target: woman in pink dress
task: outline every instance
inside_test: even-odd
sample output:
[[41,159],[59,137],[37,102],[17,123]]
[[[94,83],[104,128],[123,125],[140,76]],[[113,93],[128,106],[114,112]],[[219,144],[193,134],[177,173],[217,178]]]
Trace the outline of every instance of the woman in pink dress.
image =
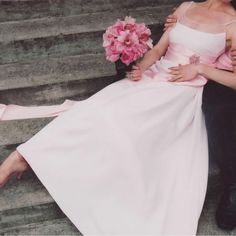
[[68,101],[59,106],[30,107],[10,106],[2,105],[2,120],[30,117],[59,116],[25,143],[18,146],[16,151],[11,154],[0,167],[0,182],[2,187],[12,173],[19,174],[27,170],[30,166],[66,215],[84,235],[94,234],[99,235],[142,235],[185,234],[192,235],[196,234],[198,222],[202,209],[206,192],[208,171],[208,157],[206,129],[201,108],[203,87],[208,79],[217,80],[225,79],[228,86],[236,88],[236,67],[233,73],[215,69],[218,59],[230,47],[236,47],[236,27],[235,12],[230,0],[208,0],[202,3],[184,2],[176,11],[178,21],[174,28],[167,30],[154,48],[147,53],[139,65],[135,67],[129,77],[116,82],[106,87],[87,99],[78,102]]

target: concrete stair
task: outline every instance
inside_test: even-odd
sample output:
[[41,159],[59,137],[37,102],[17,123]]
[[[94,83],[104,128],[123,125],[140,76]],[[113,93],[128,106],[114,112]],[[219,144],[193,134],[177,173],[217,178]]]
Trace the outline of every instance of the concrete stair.
[[[108,0],[0,0],[0,103],[11,103],[25,105],[58,104],[67,99],[83,100],[113,82],[117,80],[115,66],[105,59],[102,44],[102,35],[107,26],[111,25],[117,18],[123,19],[127,14],[135,17],[140,22],[144,22],[149,25],[153,33],[153,38],[156,43],[162,32],[162,27],[165,17],[181,0],[128,0],[124,1]],[[6,187],[0,190],[0,235],[82,235],[78,231],[62,212],[32,171],[29,171],[20,182],[13,178]],[[54,118],[42,118],[0,122],[0,162],[21,143],[25,142]],[[208,194],[199,227],[199,235],[213,234],[218,235],[228,235],[236,234],[236,232],[222,232],[216,226],[214,220],[214,212],[221,190],[219,178],[219,172],[216,166],[211,163]]]
[[114,10],[115,9],[119,10],[136,8],[150,6],[161,6],[169,4],[178,4],[181,0],[138,0],[120,1],[112,0],[90,0],[86,1],[80,0],[38,0],[40,1],[32,0],[0,0],[0,22],[13,21],[17,21],[21,20],[48,17],[54,17],[74,15],[78,15],[86,13],[91,13],[102,12],[106,13]]
[[[45,235],[53,235],[57,234],[62,235],[79,235],[81,234],[66,217],[34,174],[33,172],[29,172],[24,175],[22,180],[20,181],[12,179],[4,189],[0,190],[0,213],[1,217],[0,226],[0,235],[38,235],[36,234]],[[212,165],[209,178],[209,187],[205,205],[200,221],[198,232],[198,235],[235,235],[236,231],[230,232],[223,231],[217,228],[214,218],[214,215],[217,204],[222,188],[219,177],[217,168]]]
[[66,56],[59,58],[49,58],[40,60],[36,60],[32,63],[24,62],[0,65],[0,75],[2,79],[0,82],[0,98],[1,102],[6,104],[15,103],[23,105],[56,104],[70,98],[71,99],[80,100],[91,95],[101,89],[115,80],[116,71],[114,65],[105,60],[104,54],[99,53],[95,54],[89,54],[73,56]]
[[[37,58],[57,57],[63,55],[79,55],[87,53],[92,53],[103,52],[102,43],[102,36],[105,28],[113,23],[118,18],[123,18],[127,15],[131,15],[141,22],[145,22],[149,25],[156,28],[160,27],[163,22],[166,12],[170,12],[174,5],[168,5],[164,7],[157,6],[133,9],[125,9],[112,11],[105,13],[104,12],[90,13],[80,15],[63,17],[55,17],[35,19],[0,23],[0,30],[1,34],[0,39],[0,48],[1,52],[0,59],[0,64],[7,63],[11,63],[24,60],[25,61],[30,61]],[[157,38],[158,36],[156,31],[153,37]]]

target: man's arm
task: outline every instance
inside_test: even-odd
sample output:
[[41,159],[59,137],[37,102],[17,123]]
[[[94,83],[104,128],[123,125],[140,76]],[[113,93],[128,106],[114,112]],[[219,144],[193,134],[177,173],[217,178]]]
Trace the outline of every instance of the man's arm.
[[152,65],[158,60],[162,57],[167,49],[168,45],[168,41],[169,31],[171,29],[167,29],[169,30],[166,30],[157,44],[150,50],[146,53],[140,62],[132,67],[132,71],[128,73],[127,74],[128,78],[134,81],[137,81],[141,79],[142,75],[142,73]]
[[224,71],[210,67],[206,65],[200,64],[198,68],[198,70],[199,74],[209,79],[224,85],[232,88],[236,90],[236,23],[235,23],[231,25],[229,29],[231,42],[231,55],[233,68],[233,72]]
[[[133,66],[132,70],[133,69],[129,74],[128,72],[128,77],[129,79],[137,81],[141,79],[141,77],[142,73],[152,65],[164,55],[168,47],[169,43],[169,32],[171,29],[171,27],[168,27],[163,34],[159,41],[152,49],[147,52],[141,61],[141,62],[134,66]],[[188,2],[184,2],[174,11],[173,15],[177,16],[181,15],[184,9],[189,5],[186,4],[190,4]]]
[[183,2],[177,9],[176,7],[173,13],[169,18],[169,22],[168,24],[169,26],[163,34],[159,41],[154,47],[154,48],[147,53],[144,58],[139,65],[140,65],[141,69],[145,70],[150,66],[164,55],[168,47],[169,41],[169,31],[171,30],[170,23],[173,21],[170,19],[175,19],[175,24],[177,20],[177,17],[180,17],[183,13],[186,7],[188,7],[189,3],[190,2]]

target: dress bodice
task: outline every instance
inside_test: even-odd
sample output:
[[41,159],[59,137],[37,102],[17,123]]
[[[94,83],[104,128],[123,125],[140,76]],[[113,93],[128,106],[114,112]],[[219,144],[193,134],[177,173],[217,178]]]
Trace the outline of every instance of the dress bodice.
[[208,64],[214,64],[217,60],[220,55],[224,53],[226,45],[225,46],[226,38],[226,32],[218,33],[209,33],[190,28],[190,27],[183,24],[178,21],[175,27],[170,31],[169,36],[169,46],[166,54],[163,58],[169,59],[176,63],[180,63],[187,64],[193,55],[199,57],[200,62]]
[[[208,32],[200,30],[193,28],[187,24],[180,18],[177,22],[175,26],[169,31],[169,45],[165,55],[158,61],[157,61],[152,69],[162,74],[162,79],[168,80],[170,77],[168,68],[180,64],[184,65],[186,64],[199,63],[203,63],[211,66],[216,68],[217,62],[221,55],[224,55],[226,47],[226,31],[222,30],[221,32],[214,33],[210,31]],[[193,80],[179,83],[183,84],[201,86],[207,82],[207,79],[201,76],[198,76]]]

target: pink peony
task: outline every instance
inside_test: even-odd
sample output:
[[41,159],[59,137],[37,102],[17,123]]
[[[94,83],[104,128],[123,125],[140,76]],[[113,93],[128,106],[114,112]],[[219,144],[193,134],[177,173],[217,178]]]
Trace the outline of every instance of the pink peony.
[[115,31],[115,36],[119,36],[120,32],[123,31],[124,31],[124,26],[123,21],[117,20],[117,21],[113,26],[113,27]]
[[148,50],[148,49],[147,45],[143,44],[139,44],[137,48],[140,54],[143,56],[143,54],[145,54]]
[[124,50],[121,57],[121,61],[125,64],[128,65],[132,62],[135,61],[135,54],[133,50]]
[[139,36],[140,37],[144,34],[150,36],[151,34],[151,33],[150,29],[147,28],[144,23],[139,23],[141,24],[137,24],[136,31],[136,32]]
[[126,16],[124,22],[126,24],[135,25],[136,21],[137,20],[129,16]]
[[124,22],[123,21],[124,25],[124,30],[129,30],[130,32],[134,32],[136,29],[137,23],[136,25],[136,20],[134,18],[126,16]]
[[143,23],[137,24],[135,19],[127,16],[124,21],[119,20],[113,25],[108,27],[106,31],[103,35],[103,47],[105,48],[107,60],[114,62],[119,59],[127,65],[143,56],[148,50],[148,49],[153,47],[152,42],[151,35],[151,31]]
[[149,29],[144,25],[146,24],[141,23],[143,24],[139,24],[137,27],[136,32],[139,37],[140,42],[147,45],[150,48],[154,47],[153,46],[153,40],[149,37],[151,36],[151,32],[150,29]]
[[117,22],[112,26],[108,27],[106,31],[103,35],[103,47],[106,47],[111,45],[117,38],[124,29],[123,22],[119,20],[117,20]]
[[131,32],[127,30],[122,32],[121,32],[119,37],[117,39],[117,50],[121,52],[127,48],[139,43],[139,39],[137,35],[133,32],[131,34]]
[[113,45],[115,41],[115,37],[113,35],[104,33],[103,36],[103,47],[107,47],[112,45],[112,43]]
[[120,57],[120,53],[118,52],[117,51],[115,46],[111,46],[113,47],[109,47],[105,48],[106,52],[106,59],[112,62],[113,62],[117,61]]

